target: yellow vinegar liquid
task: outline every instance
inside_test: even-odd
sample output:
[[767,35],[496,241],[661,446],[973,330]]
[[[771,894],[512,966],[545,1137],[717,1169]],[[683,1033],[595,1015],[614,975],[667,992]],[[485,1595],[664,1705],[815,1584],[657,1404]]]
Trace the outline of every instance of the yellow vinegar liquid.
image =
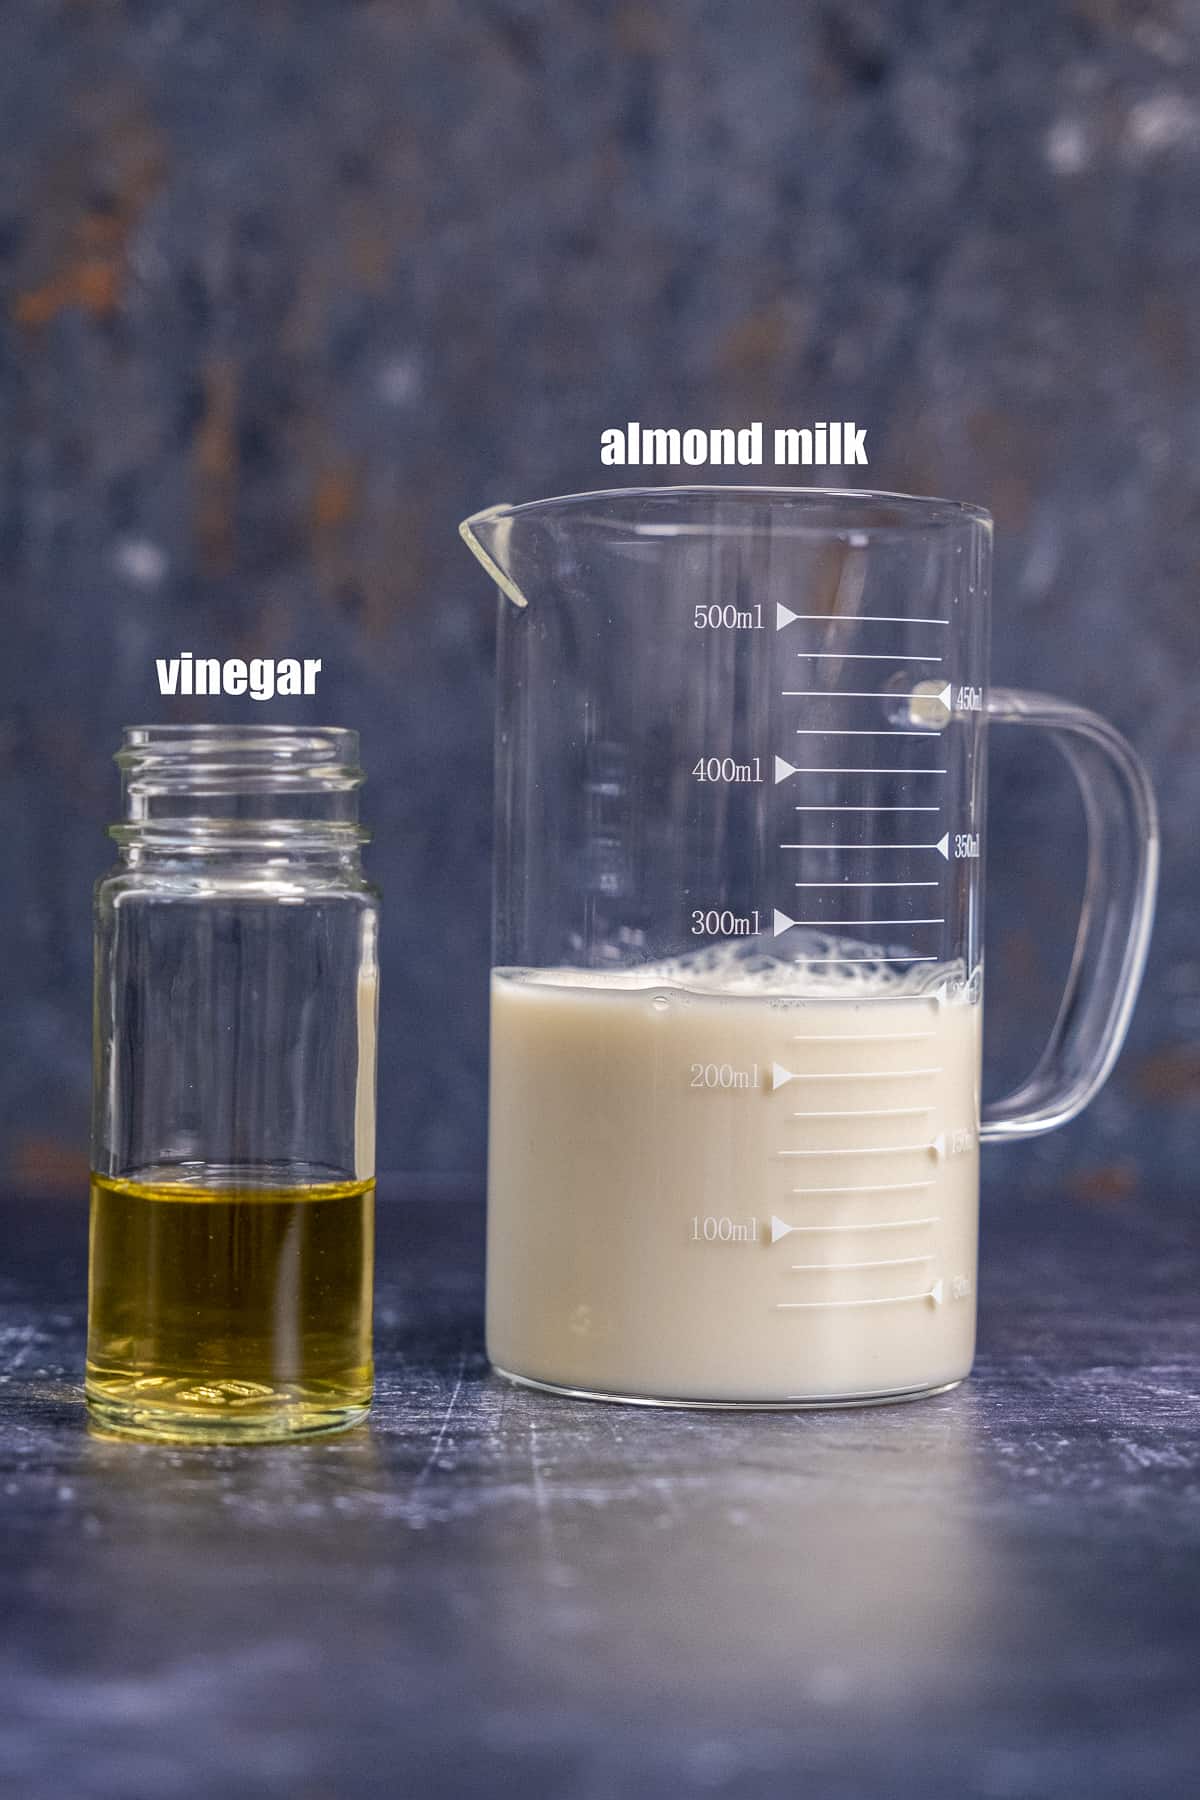
[[373,1181],[262,1185],[232,1176],[220,1185],[196,1185],[189,1180],[113,1179],[93,1174],[91,1181],[89,1304],[86,1391],[91,1417],[103,1429],[145,1437],[192,1441],[279,1439],[344,1428],[365,1416],[372,1394]]

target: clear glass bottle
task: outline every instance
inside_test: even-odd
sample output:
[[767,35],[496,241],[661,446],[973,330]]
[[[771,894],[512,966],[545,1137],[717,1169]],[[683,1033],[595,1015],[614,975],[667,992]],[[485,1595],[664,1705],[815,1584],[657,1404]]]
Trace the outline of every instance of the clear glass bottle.
[[360,863],[358,738],[352,730],[298,726],[155,726],[127,728],[120,753],[125,816],[111,829],[121,860],[96,889],[93,1117],[87,1399],[95,1423],[125,1434],[187,1440],[278,1439],[337,1429],[363,1418],[371,1400],[378,897]]

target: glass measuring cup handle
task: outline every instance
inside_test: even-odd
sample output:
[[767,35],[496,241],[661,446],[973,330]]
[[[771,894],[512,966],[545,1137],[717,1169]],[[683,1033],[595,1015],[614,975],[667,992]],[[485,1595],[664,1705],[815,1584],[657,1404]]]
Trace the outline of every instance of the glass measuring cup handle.
[[1075,774],[1085,811],[1088,839],[1086,884],[1070,970],[1051,1035],[1031,1075],[1011,1094],[982,1108],[981,1139],[1001,1141],[1038,1135],[1068,1122],[1090,1102],[1110,1073],[1124,1040],[1142,977],[1151,933],[1158,878],[1159,830],[1154,794],[1146,767],[1127,740],[1103,717],[1059,698],[1022,690],[992,689],[987,700],[988,723],[1034,725],[1050,732]]

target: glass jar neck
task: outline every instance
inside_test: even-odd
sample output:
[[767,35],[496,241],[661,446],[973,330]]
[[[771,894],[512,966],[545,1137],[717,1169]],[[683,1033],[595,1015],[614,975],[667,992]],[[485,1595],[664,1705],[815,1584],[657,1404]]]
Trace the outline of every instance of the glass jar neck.
[[122,774],[123,818],[109,829],[127,862],[184,857],[299,857],[324,861],[357,862],[360,846],[370,836],[358,822],[358,790],[364,778],[358,759],[358,733],[340,728],[260,725],[146,726],[126,728],[116,759]]
[[361,846],[370,835],[356,826],[351,832],[265,829],[252,832],[215,829],[176,830],[164,827],[137,827],[111,826],[109,834],[118,844],[121,864],[128,867],[146,867],[195,862],[237,864],[282,862],[340,868],[349,872],[361,872]]

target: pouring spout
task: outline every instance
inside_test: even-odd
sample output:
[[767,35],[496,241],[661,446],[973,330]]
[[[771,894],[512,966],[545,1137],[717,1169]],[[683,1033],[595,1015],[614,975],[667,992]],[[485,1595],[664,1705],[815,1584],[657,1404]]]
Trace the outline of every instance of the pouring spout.
[[529,599],[517,583],[512,570],[512,533],[514,509],[508,502],[490,507],[469,517],[460,524],[459,533],[464,542],[500,589],[518,608],[526,608]]

